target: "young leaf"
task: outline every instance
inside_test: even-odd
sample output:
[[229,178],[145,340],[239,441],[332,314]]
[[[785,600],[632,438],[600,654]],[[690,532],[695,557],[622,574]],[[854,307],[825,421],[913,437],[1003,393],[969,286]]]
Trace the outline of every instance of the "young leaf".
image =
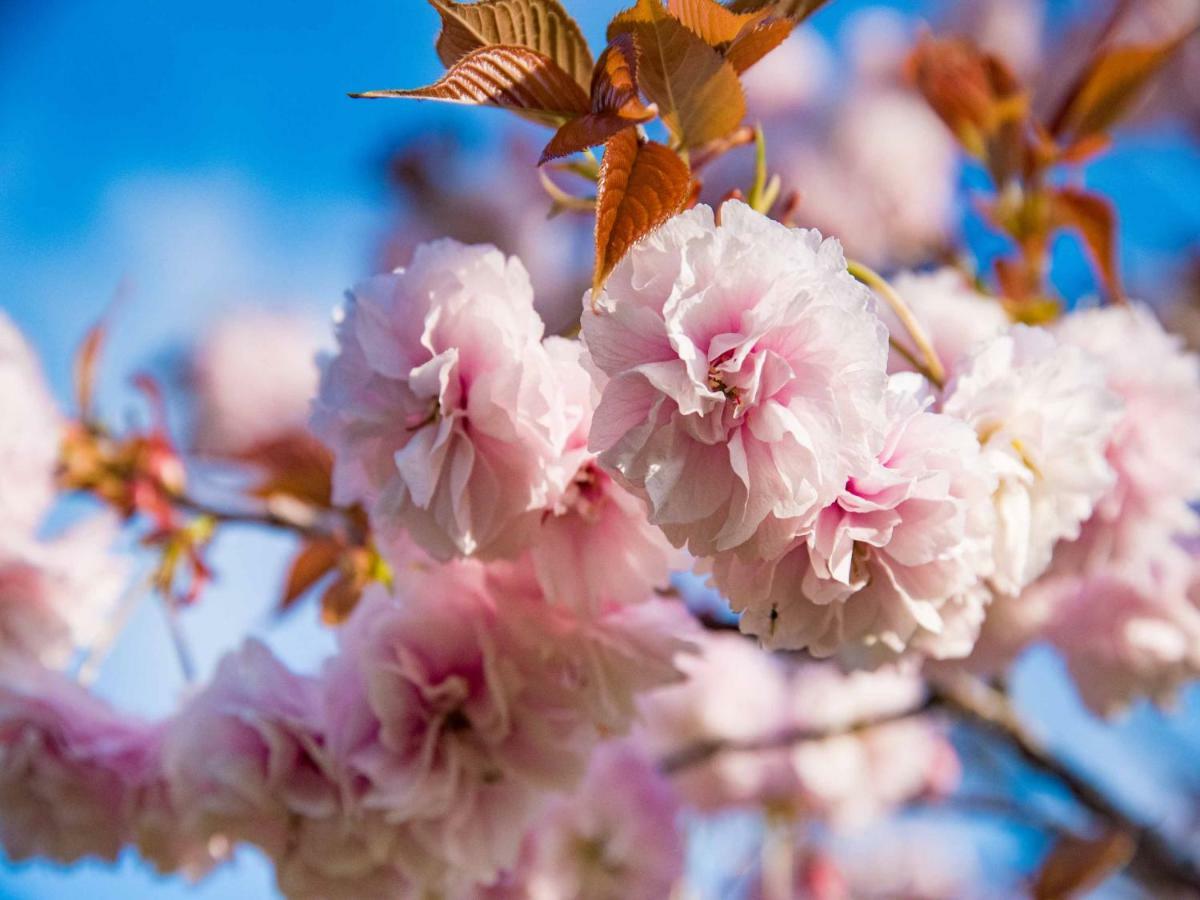
[[1067,95],[1052,121],[1051,132],[1056,136],[1071,136],[1075,141],[1105,132],[1131,108],[1143,89],[1172,56],[1181,41],[1177,39],[1159,44],[1118,46],[1100,52],[1091,61]]
[[728,8],[736,13],[760,12],[765,11],[772,15],[791,20],[793,24],[801,23],[826,4],[830,0],[736,0],[728,4]]
[[676,19],[711,46],[717,48],[730,43],[760,15],[753,12],[745,13],[735,13],[715,0],[668,0],[668,11]]
[[1043,862],[1034,884],[1032,894],[1038,900],[1079,896],[1098,885],[1126,864],[1132,856],[1134,846],[1129,836],[1118,830],[1093,839],[1065,836],[1057,841]]
[[1116,217],[1112,205],[1102,196],[1073,188],[1067,187],[1055,190],[1051,196],[1055,223],[1062,227],[1073,228],[1080,233],[1101,278],[1113,299],[1120,301],[1123,297],[1118,270],[1116,247]]
[[535,51],[552,60],[585,90],[588,86],[593,68],[591,54],[580,28],[557,0],[479,0],[470,4],[452,0],[429,0],[441,17],[443,25],[436,47],[440,60],[450,69],[465,56],[482,47],[498,45],[519,46]]
[[616,133],[606,144],[598,182],[595,238],[596,258],[593,282],[593,296],[599,293],[604,281],[631,246],[683,208],[691,195],[691,178],[687,165],[669,148],[653,142],[642,143],[633,128]]
[[74,357],[74,382],[76,398],[80,418],[86,422],[91,418],[95,387],[101,350],[106,337],[107,325],[103,320],[90,327]]
[[637,79],[637,49],[632,35],[627,33],[618,34],[601,55],[592,78],[591,91],[591,112],[564,124],[546,146],[539,164],[604,142],[613,134],[632,125],[650,121],[658,115],[655,105],[646,106],[641,100]]
[[396,98],[425,99],[472,105],[493,106],[527,114],[536,119],[552,124],[589,112],[588,94],[549,58],[529,49],[513,46],[491,46],[475,50],[462,57],[437,83],[423,88],[371,91],[350,96],[367,99]]
[[256,467],[261,474],[261,480],[252,488],[251,495],[264,500],[280,497],[289,497],[315,507],[325,508],[331,505],[333,460],[330,451],[307,432],[297,431],[257,443],[237,454],[236,460]]
[[996,184],[1003,184],[1017,169],[1025,153],[1024,129],[1028,116],[1028,98],[1015,77],[1000,59],[982,51],[966,38],[923,38],[918,42],[907,63],[909,77],[933,109],[954,134],[967,152],[985,161]]
[[617,15],[608,26],[609,42],[620,34],[629,33],[635,37],[639,51],[639,86],[656,106],[679,147],[693,148],[728,135],[737,128],[745,114],[745,101],[736,71],[715,49],[670,15],[659,0],[639,0],[635,6]]
[[341,545],[336,541],[329,539],[316,539],[303,545],[293,560],[288,572],[283,594],[279,606],[280,611],[285,611],[295,604],[303,595],[317,584],[320,580],[337,567],[341,551]]
[[793,20],[786,18],[778,18],[760,22],[744,31],[734,40],[725,53],[725,58],[740,75],[781,44],[790,34],[794,26]]

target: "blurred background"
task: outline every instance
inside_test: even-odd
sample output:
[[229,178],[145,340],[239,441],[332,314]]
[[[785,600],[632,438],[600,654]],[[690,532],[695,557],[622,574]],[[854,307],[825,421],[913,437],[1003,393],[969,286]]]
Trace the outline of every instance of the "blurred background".
[[[197,376],[191,350],[220,320],[252,310],[310,321],[313,345],[327,341],[330,316],[345,290],[365,274],[402,263],[413,243],[441,234],[493,242],[527,255],[549,330],[560,330],[574,315],[590,263],[587,220],[545,222],[549,201],[534,176],[539,134],[523,132],[499,112],[414,103],[350,101],[346,91],[429,84],[442,72],[432,48],[438,17],[422,0],[360,0],[354,3],[213,0],[185,5],[126,0],[0,0],[0,304],[37,347],[60,400],[69,399],[71,357],[89,325],[107,313],[111,323],[100,400],[113,421],[135,405],[128,379],[147,370],[177,390]],[[844,238],[856,255],[885,268],[936,256],[962,221],[980,259],[996,251],[972,214],[970,192],[980,174],[960,167],[942,129],[899,84],[897,61],[920,28],[950,23],[996,45],[1020,70],[1053,87],[1071,76],[1062,38],[1095,22],[1099,0],[934,0],[890,3],[834,0],[750,81],[751,112],[766,124],[772,164],[801,195],[800,216]],[[1108,154],[1087,169],[1087,185],[1113,198],[1121,218],[1121,259],[1130,290],[1200,338],[1200,316],[1191,310],[1200,240],[1200,65],[1191,46]],[[1013,691],[1034,725],[1062,755],[1112,790],[1129,809],[1177,834],[1200,834],[1200,690],[1187,693],[1171,717],[1140,707],[1112,726],[1086,714],[1050,653],[1035,653],[1018,668]],[[242,633],[257,634],[297,668],[313,668],[333,644],[310,603],[281,618],[274,615],[289,542],[244,528],[221,538],[212,559],[220,579],[183,621],[203,675]],[[199,885],[158,877],[130,854],[117,866],[0,865],[0,898],[274,897],[273,877],[264,862],[246,850]],[[159,609],[143,603],[101,671],[96,690],[134,712],[156,717],[175,707],[183,687]],[[973,860],[1004,896],[1005,875],[1044,849],[1020,823],[989,816],[967,822]],[[1065,240],[1056,249],[1056,281],[1065,296],[1085,302],[1094,285],[1079,245]],[[617,3],[566,2],[596,46]],[[709,176],[713,192],[749,181],[750,153],[739,151]],[[698,868],[713,846],[734,854],[727,833],[695,842]],[[1013,777],[1011,761],[994,760],[982,769],[985,777]],[[170,409],[183,435],[194,411],[175,401]],[[1108,884],[1104,895],[1124,896],[1122,884]]]

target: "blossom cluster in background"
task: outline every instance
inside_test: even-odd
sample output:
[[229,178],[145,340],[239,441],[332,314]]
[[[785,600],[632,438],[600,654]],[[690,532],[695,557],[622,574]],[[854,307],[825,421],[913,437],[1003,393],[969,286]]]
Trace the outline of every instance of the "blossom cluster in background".
[[[870,11],[843,28],[841,53],[803,21],[819,4],[643,0],[615,17],[598,60],[555,0],[521,0],[524,31],[491,15],[503,0],[437,1],[445,77],[428,88],[367,93],[499,106],[556,127],[538,175],[505,176],[489,192],[455,191],[430,176],[454,164],[421,146],[393,158],[391,179],[416,202],[381,253],[388,265],[348,290],[328,339],[289,312],[239,314],[218,324],[191,353],[181,379],[188,425],[177,440],[159,379],[138,375],[140,420],[106,422],[93,401],[108,323],[91,331],[76,361],[72,407],[57,405],[28,341],[0,316],[0,836],[10,860],[112,861],[131,849],[157,871],[199,880],[249,845],[264,855],[289,898],[600,899],[708,896],[696,849],[706,829],[748,819],[755,846],[748,861],[729,851],[720,897],[990,897],[973,865],[924,846],[911,817],[971,803],[1026,817],[1020,798],[969,794],[974,778],[1006,753],[1059,785],[1084,815],[1038,819],[1052,850],[1011,883],[1060,897],[1123,870],[1157,890],[1200,889],[1200,865],[1148,824],[1135,823],[1023,728],[1004,691],[1015,664],[1034,645],[1053,648],[1083,702],[1101,718],[1144,700],[1167,707],[1200,670],[1200,359],[1148,303],[1127,296],[1115,267],[1116,220],[1106,201],[1068,178],[1110,143],[1118,108],[1156,73],[1171,98],[1191,57],[1155,45],[1191,19],[1112,20],[1057,110],[1048,106],[1044,9],[1035,1],[980,3],[951,24],[959,37],[930,36],[893,12]],[[236,634],[210,681],[190,685],[174,714],[153,722],[130,715],[87,689],[135,603],[158,594],[185,674],[193,668],[178,612],[206,599],[214,539],[233,525],[276,530],[294,543],[278,609],[284,616],[311,596],[337,647],[311,671],[292,670],[262,641]],[[1072,228],[1091,255],[1097,296],[1061,298],[1049,277],[1055,235]],[[961,232],[963,158],[994,191],[971,198],[979,218],[1007,243],[996,259],[974,259]],[[1108,57],[1136,39],[1135,63]]]

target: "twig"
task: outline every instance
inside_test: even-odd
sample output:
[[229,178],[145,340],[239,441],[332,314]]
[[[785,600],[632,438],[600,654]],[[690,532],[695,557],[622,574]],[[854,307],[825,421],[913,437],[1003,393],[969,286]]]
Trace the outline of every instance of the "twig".
[[759,752],[785,748],[795,744],[864,732],[879,726],[920,717],[935,707],[938,701],[931,695],[919,705],[879,717],[852,723],[842,728],[817,729],[807,726],[797,726],[752,739],[724,739],[720,738],[696,742],[670,754],[659,761],[659,770],[666,774],[673,775],[684,770],[707,762],[721,754],[733,752]]
[[904,354],[924,376],[939,388],[945,385],[946,372],[927,334],[908,306],[895,290],[882,276],[863,264],[853,261],[847,261],[849,274],[873,290],[887,303],[911,337],[923,361],[920,365],[908,354]]
[[294,532],[307,537],[334,537],[346,523],[341,521],[332,524],[328,517],[322,517],[317,510],[302,504],[295,504],[295,508],[282,506],[252,510],[237,510],[221,509],[188,496],[177,496],[172,499],[172,504],[179,509],[196,515],[209,517],[223,524],[238,524],[271,528]]
[[193,654],[180,620],[178,604],[171,597],[164,597],[162,606],[168,630],[182,674],[186,683],[191,686],[196,680],[197,670]]
[[106,620],[104,630],[99,637],[86,648],[76,667],[75,679],[81,686],[90,687],[98,676],[102,665],[137,609],[154,588],[153,574],[139,578],[128,587],[121,597],[111,616]]
[[1195,861],[1181,854],[1155,830],[1132,819],[1099,790],[1051,754],[1021,723],[1006,695],[974,679],[942,679],[932,685],[931,699],[980,727],[1000,737],[1013,746],[1028,765],[1054,778],[1068,790],[1077,802],[1095,815],[1128,834],[1135,842],[1136,850],[1130,866],[1136,876],[1145,883],[1186,890],[1191,894],[1200,893],[1200,870]]

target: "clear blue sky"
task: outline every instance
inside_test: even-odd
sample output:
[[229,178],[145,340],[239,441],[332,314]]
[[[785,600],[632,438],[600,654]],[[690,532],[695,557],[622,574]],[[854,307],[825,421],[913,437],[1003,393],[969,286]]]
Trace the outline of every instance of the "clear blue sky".
[[[367,267],[388,220],[379,162],[396,137],[417,135],[432,122],[452,122],[479,140],[499,121],[495,113],[396,103],[355,103],[344,97],[347,90],[421,84],[440,72],[432,48],[437,16],[420,0],[359,0],[339,3],[290,0],[222,0],[183,4],[139,0],[0,0],[0,303],[42,352],[56,388],[64,396],[70,356],[84,330],[119,292],[122,296],[105,397],[110,409],[122,409],[124,375],[160,362],[221,310],[240,303],[297,304],[324,315]],[[1127,225],[1126,263],[1140,283],[1158,288],[1167,272],[1160,263],[1200,232],[1200,207],[1180,199],[1200,197],[1200,163],[1194,150],[1171,135],[1145,135],[1095,168],[1091,182],[1116,196]],[[231,627],[263,634],[295,665],[313,664],[330,642],[305,612],[280,626],[266,624],[286,545],[271,536],[242,532],[223,541],[216,560],[225,577],[186,624],[205,668],[227,647]],[[245,898],[274,896],[269,871],[250,853],[193,890],[177,881],[157,879],[132,857],[116,868],[89,864],[66,872],[44,864],[0,868],[0,898]],[[1137,765],[1141,749],[1177,746],[1179,759],[1197,751],[1200,705],[1194,695],[1175,726],[1142,711],[1117,735],[1089,730],[1088,764],[1125,773],[1120,787],[1152,809],[1169,812],[1158,773]],[[104,671],[97,689],[137,711],[160,715],[173,705],[181,688],[156,610],[143,608]],[[1029,666],[1017,682],[1044,720],[1055,722],[1054,738],[1074,742],[1088,725],[1049,661]],[[598,36],[616,3],[571,0],[588,34]],[[820,20],[827,30],[865,3],[835,0]],[[1086,282],[1075,252],[1067,248],[1067,281]],[[894,6],[926,10],[932,5],[908,1]]]

